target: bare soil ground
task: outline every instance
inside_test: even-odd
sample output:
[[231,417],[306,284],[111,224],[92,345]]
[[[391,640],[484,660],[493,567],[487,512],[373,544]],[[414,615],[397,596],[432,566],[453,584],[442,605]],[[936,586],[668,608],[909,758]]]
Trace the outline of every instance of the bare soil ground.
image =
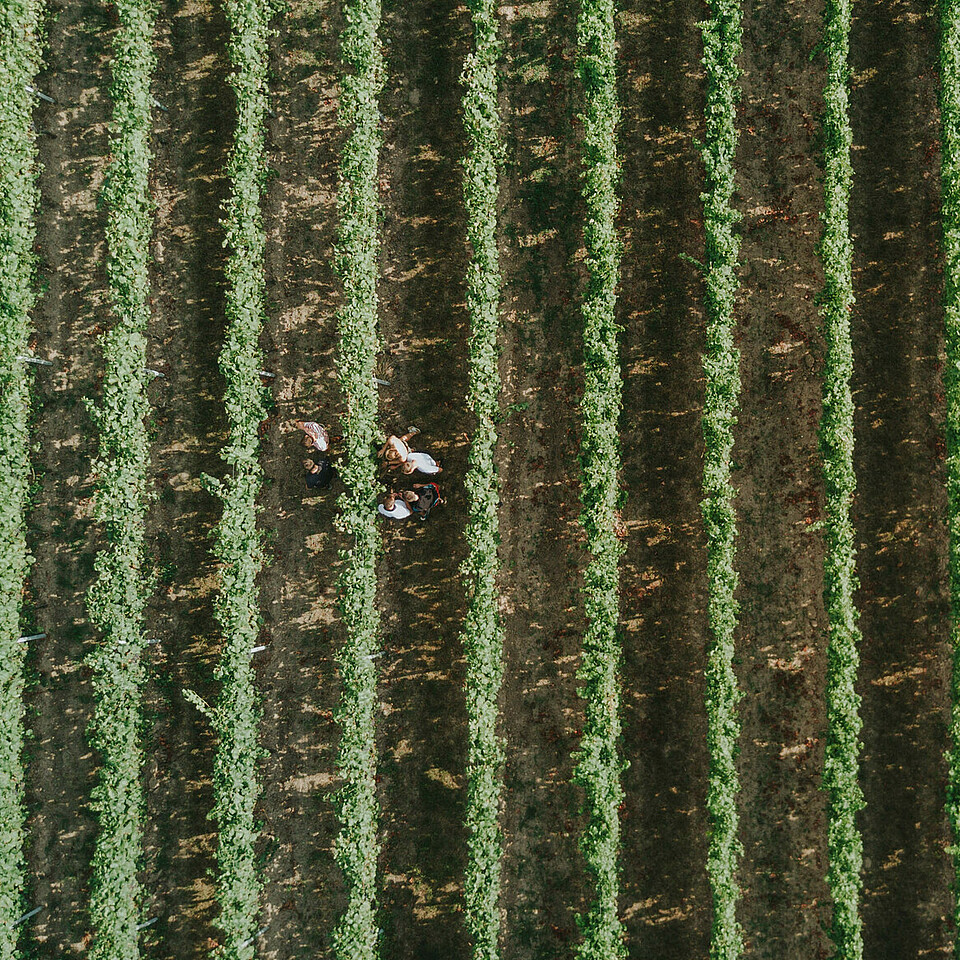
[[85,593],[92,581],[95,535],[92,525],[90,462],[93,432],[84,399],[96,394],[99,359],[96,338],[105,318],[105,275],[102,268],[104,218],[96,203],[106,163],[109,104],[103,82],[109,56],[110,23],[105,10],[93,4],[51,3],[48,9],[48,47],[37,87],[57,102],[40,102],[35,112],[41,170],[38,233],[39,273],[43,292],[34,317],[36,354],[54,365],[36,368],[34,469],[37,489],[30,525],[30,547],[35,559],[29,586],[35,620],[29,631],[48,635],[31,644],[27,662],[27,775],[29,903],[42,909],[25,930],[24,948],[38,956],[78,956],[83,950],[89,861],[92,854],[93,824],[87,805],[96,765],[85,735],[92,712],[88,670],[81,665],[92,639],[86,620]]
[[[465,857],[464,814],[466,737],[462,650],[458,635],[465,608],[458,570],[465,556],[463,536],[466,515],[462,480],[466,467],[468,421],[465,407],[467,323],[463,279],[467,265],[459,161],[464,149],[459,113],[459,76],[467,49],[466,9],[453,2],[414,1],[387,5],[382,33],[389,70],[381,104],[384,120],[381,182],[384,218],[382,257],[381,323],[388,387],[381,390],[381,416],[384,427],[399,432],[414,424],[423,431],[414,443],[442,460],[443,472],[437,477],[446,501],[425,523],[386,524],[380,577],[384,635],[382,718],[378,733],[383,821],[383,948],[385,956],[440,960],[468,955],[459,915]],[[399,489],[420,478],[393,477],[387,483]]]
[[624,246],[619,306],[624,384],[622,428],[623,484],[628,497],[621,514],[629,532],[622,568],[624,754],[631,764],[624,776],[623,845],[623,909],[630,955],[704,956],[708,949],[710,897],[703,868],[706,854],[705,786],[707,766],[703,671],[706,631],[706,553],[700,518],[702,373],[700,363],[703,339],[702,286],[697,271],[679,255],[701,258],[703,238],[699,197],[702,173],[693,137],[702,134],[702,90],[701,45],[696,23],[704,14],[699,4],[679,0],[662,4],[655,14],[642,2],[626,4],[619,18],[622,176],[620,222]]
[[[894,960],[947,953],[952,934],[943,796],[947,674],[937,150],[935,20],[918,0],[862,0],[852,35],[855,159],[857,476],[863,644],[865,953]],[[823,508],[816,437],[823,349],[814,297],[822,280],[815,251],[822,197],[816,158],[824,62],[808,59],[820,36],[821,4],[746,0],[737,205],[744,211],[739,319],[744,398],[735,442],[741,612],[743,923],[750,958],[829,957],[822,771],[825,655],[820,536],[812,529]],[[700,274],[680,254],[701,257],[702,67],[698,1],[620,4],[622,208],[623,516],[628,532],[623,568],[624,710],[623,907],[629,955],[697,959],[707,952],[711,906],[705,875],[705,549],[700,517],[703,310]],[[467,348],[459,74],[470,42],[469,17],[461,4],[393,1],[384,6],[383,197],[381,414],[384,428],[421,427],[420,446],[442,458],[444,503],[426,523],[385,524],[380,576],[383,623],[379,726],[383,958],[444,959],[469,955],[461,918],[465,743],[459,566],[464,558]],[[578,485],[581,265],[575,1],[529,0],[502,6],[502,114],[508,160],[502,176],[503,357],[501,590],[505,633],[504,958],[518,960],[569,957],[590,891],[577,847],[580,795],[570,782],[582,718],[575,675],[583,629]],[[295,418],[317,418],[338,431],[343,413],[336,380],[336,168],[343,133],[336,128],[341,7],[335,0],[292,0],[273,45],[266,196],[268,319],[262,343],[275,404],[264,430],[263,526],[271,562],[262,575],[264,626],[257,662],[263,698],[264,956],[281,960],[331,957],[329,935],[344,902],[334,860],[339,628],[335,587],[340,538],[331,525],[342,484],[317,496],[305,490]],[[214,738],[181,689],[213,698],[218,639],[208,541],[217,505],[199,486],[200,473],[219,473],[224,426],[216,360],[223,334],[220,206],[232,118],[221,8],[209,0],[161,3],[153,186],[157,207],[150,365],[166,374],[149,387],[154,405],[149,555],[160,586],[150,605],[146,827],[147,951],[164,960],[198,957],[216,943],[211,775]],[[102,211],[95,204],[107,157],[109,17],[97,4],[55,4],[42,86],[58,103],[37,106],[42,172],[39,241],[44,292],[37,315],[36,351],[56,364],[39,370],[31,609],[47,638],[31,647],[29,779],[31,901],[44,907],[25,937],[37,957],[81,954],[93,827],[86,805],[96,766],[84,734],[92,706],[81,656],[92,641],[83,604],[97,539],[90,523],[92,428],[82,400],[97,391],[97,333],[106,320]]]
[[574,114],[572,45],[575,37],[573,5],[561,0],[550,3],[519,3],[507,7],[502,27],[505,50],[501,103],[507,158],[501,195],[502,269],[504,279],[502,357],[504,419],[497,457],[501,474],[501,578],[504,643],[503,735],[506,742],[503,889],[506,954],[519,958],[555,956],[567,950],[576,934],[575,913],[585,907],[585,877],[578,848],[580,792],[572,786],[572,754],[577,746],[583,712],[575,694],[578,643],[585,623],[578,598],[584,556],[578,524],[579,486],[575,476],[580,434],[575,405],[582,381],[578,368],[582,348],[577,332],[576,297],[582,277],[577,264],[578,169],[570,138]]
[[266,194],[268,317],[263,343],[265,368],[272,373],[276,406],[264,435],[266,485],[261,500],[271,562],[262,576],[265,652],[257,656],[264,699],[263,744],[269,754],[263,766],[266,888],[261,949],[266,958],[330,957],[329,935],[343,907],[342,889],[331,853],[338,826],[331,798],[338,731],[332,716],[339,696],[334,654],[342,637],[335,611],[335,575],[340,537],[331,526],[342,484],[318,495],[308,492],[303,479],[301,435],[291,427],[296,419],[317,419],[339,430],[340,402],[335,375],[335,280],[331,261],[336,225],[336,169],[341,137],[336,128],[337,37],[341,28],[339,5],[324,1],[293,4],[284,29],[273,42],[273,72],[268,143],[271,173]]
[[855,181],[850,220],[855,239],[855,284],[858,300],[853,316],[858,486],[854,515],[860,539],[859,569],[863,635],[861,685],[864,746],[862,780],[867,805],[861,819],[864,836],[864,952],[884,958],[950,955],[953,937],[947,828],[943,813],[949,680],[946,508],[943,471],[942,318],[938,246],[939,168],[935,11],[923,3],[897,2],[859,4],[850,44],[855,81],[851,100]]
[[823,281],[816,254],[822,206],[816,139],[825,73],[824,58],[809,59],[821,36],[822,8],[818,3],[778,3],[756,0],[744,8],[743,99],[739,114],[741,135],[737,163],[741,229],[742,291],[737,314],[743,390],[735,447],[741,612],[739,638],[743,733],[740,759],[744,900],[740,912],[749,957],[824,956],[830,947],[821,927],[829,918],[829,899],[824,880],[826,865],[825,797],[818,787],[823,758],[825,655],[822,592],[822,539],[813,529],[822,512],[823,496],[817,437],[823,351],[815,296]]

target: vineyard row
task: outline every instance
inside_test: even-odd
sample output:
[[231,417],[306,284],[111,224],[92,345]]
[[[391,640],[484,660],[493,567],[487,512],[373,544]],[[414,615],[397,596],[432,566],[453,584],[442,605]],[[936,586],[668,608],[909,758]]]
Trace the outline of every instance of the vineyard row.
[[733,667],[738,610],[735,592],[739,578],[735,569],[736,518],[731,480],[731,454],[740,392],[739,351],[734,344],[734,307],[738,287],[737,270],[739,239],[733,228],[740,216],[731,205],[735,184],[734,158],[737,144],[736,101],[739,95],[738,57],[742,46],[741,0],[710,0],[711,19],[702,24],[706,74],[705,135],[702,152],[705,174],[704,192],[706,344],[703,363],[706,382],[702,425],[705,447],[701,509],[707,537],[708,613],[710,637],[705,674],[709,761],[707,804],[710,825],[707,867],[713,901],[710,960],[737,960],[744,943],[735,910],[741,894],[736,874],[742,847],[739,839],[736,797],[739,787],[736,759],[740,727],[736,706],[741,696]]
[[227,171],[231,186],[223,223],[227,248],[225,312],[228,324],[219,366],[225,382],[224,400],[230,435],[221,455],[231,471],[215,486],[224,508],[216,530],[215,555],[219,562],[216,613],[225,638],[215,678],[221,683],[219,700],[211,718],[219,739],[214,767],[214,815],[218,825],[218,924],[223,934],[221,949],[224,960],[252,960],[261,886],[255,847],[258,834],[255,807],[260,791],[258,726],[261,712],[250,659],[260,627],[259,594],[256,581],[263,562],[261,537],[257,527],[257,501],[263,473],[259,458],[259,427],[266,414],[259,370],[263,367],[259,339],[263,324],[265,290],[264,257],[265,238],[260,210],[261,190],[265,174],[264,143],[269,22],[276,9],[275,0],[227,0],[225,7],[230,26],[229,54],[233,69],[229,79],[236,96],[237,120]]
[[502,631],[497,609],[498,522],[499,494],[494,456],[501,385],[498,362],[499,303],[501,285],[497,233],[498,166],[502,158],[497,101],[497,63],[501,49],[497,36],[497,6],[494,0],[469,0],[474,30],[474,51],[468,56],[464,71],[464,125],[470,147],[464,160],[464,202],[467,219],[467,235],[473,254],[467,277],[467,305],[471,323],[469,406],[477,421],[465,483],[470,509],[465,538],[470,551],[462,569],[469,601],[461,638],[466,658],[466,697],[469,728],[467,821],[469,854],[464,881],[465,915],[475,960],[495,960],[499,956],[501,856],[504,850],[498,822],[502,783],[503,747],[497,733],[498,701],[503,676]]
[[589,622],[583,638],[581,665],[578,674],[586,712],[573,778],[584,788],[587,823],[580,844],[594,887],[593,903],[579,922],[583,937],[577,951],[584,960],[613,960],[625,953],[618,910],[621,783],[619,677],[622,657],[619,634],[619,561],[623,548],[616,534],[620,463],[619,432],[622,386],[615,312],[621,248],[615,227],[619,173],[616,138],[619,109],[616,86],[616,53],[613,0],[582,0],[578,25],[578,70],[584,92],[583,137],[584,238],[588,279],[583,308],[584,387],[581,405],[583,421],[581,464],[583,474],[581,523],[585,531],[590,557],[584,576],[584,609]]
[[856,812],[864,806],[858,779],[860,718],[860,697],[855,691],[859,661],[858,646],[860,636],[853,596],[856,589],[854,531],[849,512],[855,488],[853,467],[854,409],[850,383],[854,366],[849,319],[853,305],[852,246],[847,218],[852,174],[850,155],[852,138],[848,115],[850,0],[827,0],[825,11],[825,48],[828,64],[823,125],[824,177],[824,229],[819,248],[824,271],[821,310],[826,351],[823,376],[823,400],[819,436],[825,484],[825,520],[824,599],[828,622],[827,709],[827,737],[823,785],[827,793],[828,837],[827,881],[833,898],[832,938],[838,960],[860,960],[863,950],[858,896],[861,887],[862,841],[856,822]]
[[5,52],[0,67],[0,960],[12,960],[16,955],[17,921],[22,911],[24,882],[24,808],[23,729],[24,646],[19,643],[22,597],[29,564],[24,523],[29,477],[29,385],[26,365],[21,358],[27,353],[31,330],[30,313],[35,302],[33,245],[35,237],[34,215],[37,205],[36,148],[30,92],[40,63],[40,0],[25,0],[0,8],[0,48]]
[[343,782],[338,794],[341,828],[334,850],[346,884],[347,905],[333,936],[338,960],[374,960],[377,954],[377,861],[379,853],[374,717],[377,701],[375,657],[378,651],[380,620],[375,601],[379,536],[376,524],[377,469],[373,454],[378,436],[378,398],[373,378],[378,347],[377,294],[379,243],[378,212],[379,96],[383,80],[383,62],[378,35],[381,16],[380,0],[350,0],[344,8],[345,25],[341,37],[342,78],[338,122],[348,134],[341,155],[338,196],[339,228],[335,262],[344,293],[338,313],[338,373],[346,414],[343,424],[347,460],[340,473],[348,492],[340,496],[337,526],[347,539],[337,586],[346,637],[338,654],[342,688],[337,718],[342,730],[337,763]]
[[87,597],[90,620],[104,634],[88,660],[93,668],[95,710],[90,733],[102,761],[91,804],[100,824],[92,864],[90,915],[95,934],[90,953],[92,960],[135,960],[139,956],[138,931],[141,891],[138,870],[142,852],[143,790],[142,786],[141,695],[144,673],[141,656],[145,641],[142,626],[143,610],[151,589],[144,576],[144,522],[147,504],[146,477],[149,442],[145,421],[149,408],[145,385],[146,331],[150,315],[148,267],[152,205],[149,190],[151,111],[150,84],[156,61],[153,45],[156,5],[152,0],[117,0],[119,27],[113,44],[113,108],[111,157],[102,197],[107,207],[107,278],[115,322],[101,337],[104,367],[101,396],[90,412],[98,431],[99,449],[92,468],[97,479],[96,512],[106,544],[94,560],[97,577]]

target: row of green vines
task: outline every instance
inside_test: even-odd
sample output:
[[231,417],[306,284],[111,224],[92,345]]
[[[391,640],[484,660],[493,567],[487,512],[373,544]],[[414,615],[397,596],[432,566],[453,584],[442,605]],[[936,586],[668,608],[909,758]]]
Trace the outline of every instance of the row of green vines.
[[90,620],[104,634],[90,658],[96,706],[90,736],[102,759],[92,806],[100,824],[94,852],[89,914],[96,934],[90,953],[92,960],[134,960],[139,956],[138,927],[141,889],[136,870],[141,856],[143,803],[141,779],[142,749],[140,741],[143,631],[142,616],[149,589],[143,569],[146,476],[149,442],[144,421],[149,409],[145,388],[146,330],[150,314],[148,260],[152,223],[148,176],[150,158],[151,102],[150,85],[155,63],[153,40],[156,10],[154,0],[116,0],[119,25],[114,41],[112,97],[111,159],[103,194],[107,209],[107,278],[115,322],[101,337],[104,359],[103,392],[91,412],[99,434],[99,450],[93,466],[97,480],[96,513],[106,543],[95,559],[96,579],[87,596]]
[[[952,608],[951,639],[953,650],[951,717],[950,729],[952,748],[948,753],[947,812],[952,829],[955,884],[955,929],[960,930],[960,0],[940,0],[941,33],[940,38],[941,181],[944,266],[944,301],[946,361],[944,371],[946,406],[947,477],[949,544],[949,576]],[[960,937],[954,937],[954,956],[960,960]]]
[[377,421],[378,399],[373,377],[378,349],[377,296],[379,229],[378,219],[379,97],[384,73],[378,33],[381,16],[380,0],[350,0],[344,7],[345,24],[341,37],[342,76],[338,123],[348,132],[341,157],[338,196],[339,224],[336,263],[344,298],[338,314],[338,373],[346,410],[344,429],[346,461],[340,473],[348,491],[339,500],[337,526],[349,543],[342,552],[339,584],[340,609],[347,636],[338,656],[343,691],[336,716],[342,729],[337,765],[344,782],[338,794],[341,828],[334,851],[346,883],[347,906],[333,934],[338,960],[372,960],[378,953],[377,900],[378,818],[374,716],[377,700],[375,659],[379,644],[379,614],[375,604],[378,533],[375,521],[378,486],[373,452],[379,435]]
[[850,156],[852,138],[848,115],[850,0],[827,0],[825,8],[825,49],[828,62],[823,125],[824,175],[824,231],[818,248],[825,272],[821,303],[826,352],[819,440],[824,469],[826,511],[825,524],[824,598],[828,621],[827,738],[823,784],[828,796],[828,881],[834,904],[832,934],[837,960],[860,960],[863,952],[858,896],[861,887],[862,839],[856,824],[856,813],[864,806],[858,779],[861,722],[859,715],[860,698],[855,691],[860,634],[853,597],[856,588],[854,531],[849,514],[855,487],[853,464],[854,433],[851,382],[853,361],[849,319],[854,301],[852,283],[852,247],[848,223],[848,209],[852,175]]
[[587,536],[590,559],[585,572],[584,600],[588,626],[583,639],[580,694],[585,702],[585,720],[574,773],[575,781],[584,788],[588,823],[580,845],[596,889],[588,912],[577,919],[583,936],[577,953],[584,960],[611,960],[624,954],[622,927],[618,913],[621,773],[625,766],[620,756],[619,675],[622,656],[619,634],[619,560],[623,550],[615,532],[620,460],[619,433],[622,387],[615,313],[621,247],[616,231],[618,164],[616,134],[619,112],[616,84],[616,50],[613,0],[582,0],[578,22],[578,68],[584,95],[583,165],[584,233],[588,282],[583,308],[584,382],[581,460],[583,479],[581,521]]
[[734,343],[734,307],[738,285],[737,274],[739,240],[733,228],[740,216],[730,205],[735,186],[734,159],[737,145],[736,104],[739,94],[738,58],[742,45],[741,0],[710,0],[711,19],[701,24],[706,74],[705,137],[701,152],[705,170],[704,212],[705,258],[706,351],[702,360],[706,383],[702,426],[705,448],[701,509],[707,538],[708,564],[708,618],[711,637],[705,671],[709,761],[707,804],[710,825],[707,867],[713,901],[710,960],[735,960],[742,951],[742,933],[735,914],[740,892],[736,876],[742,846],[737,836],[739,822],[736,801],[739,785],[736,762],[740,729],[736,706],[741,696],[733,667],[738,608],[735,594],[738,578],[734,567],[737,530],[730,471],[733,433],[740,391],[739,352]]
[[226,0],[225,9],[231,29],[228,47],[233,69],[228,79],[236,97],[237,120],[227,172],[231,185],[223,222],[227,247],[225,313],[228,324],[219,364],[224,378],[229,437],[221,456],[230,469],[224,479],[214,485],[224,508],[215,532],[215,555],[219,562],[216,614],[223,630],[224,642],[216,674],[222,688],[211,720],[219,739],[214,766],[214,816],[218,826],[217,865],[218,925],[223,934],[219,954],[227,960],[249,960],[253,957],[261,886],[255,847],[259,831],[254,810],[260,791],[258,730],[261,710],[254,682],[251,652],[257,641],[260,623],[257,577],[263,565],[262,539],[257,527],[257,498],[263,481],[259,457],[259,427],[266,414],[260,376],[262,358],[259,342],[264,316],[264,233],[260,208],[261,193],[266,171],[264,152],[269,23],[278,6],[273,0]]
[[40,21],[43,0],[8,0],[0,6],[0,134],[0,960],[12,960],[17,954],[17,922],[23,906],[24,869],[23,666],[25,647],[19,643],[21,606],[25,579],[30,564],[25,537],[25,517],[29,472],[28,426],[30,399],[27,367],[21,358],[27,351],[31,328],[30,313],[36,300],[34,284],[34,216],[37,205],[36,164],[36,140],[32,122],[32,98],[27,86],[34,84],[41,57]]
[[497,62],[501,51],[494,0],[468,0],[474,27],[474,51],[468,55],[464,70],[464,125],[470,147],[464,160],[464,196],[467,219],[467,234],[473,253],[467,279],[467,304],[471,321],[469,406],[477,421],[465,484],[470,504],[466,538],[470,551],[463,568],[469,601],[462,637],[467,661],[466,692],[469,726],[467,822],[469,852],[465,880],[466,923],[473,945],[473,960],[496,960],[499,954],[501,857],[503,849],[499,825],[503,748],[497,733],[498,700],[502,679],[502,631],[497,609],[498,527],[499,490],[494,456],[501,380],[498,363],[499,302],[501,282],[497,241],[498,164],[502,155],[497,98]]

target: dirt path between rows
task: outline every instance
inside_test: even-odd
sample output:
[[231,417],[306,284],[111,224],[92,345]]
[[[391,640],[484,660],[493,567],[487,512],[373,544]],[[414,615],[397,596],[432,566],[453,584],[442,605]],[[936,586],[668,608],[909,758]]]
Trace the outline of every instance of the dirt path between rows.
[[79,956],[89,926],[85,903],[95,830],[87,802],[94,782],[95,758],[85,738],[93,707],[88,670],[81,665],[93,639],[86,620],[85,594],[92,580],[96,537],[92,522],[90,459],[94,452],[94,430],[84,401],[96,393],[101,357],[96,338],[107,320],[106,278],[103,270],[105,214],[96,208],[108,152],[106,126],[111,110],[106,88],[112,26],[104,8],[91,3],[51,3],[49,10],[47,51],[37,87],[56,101],[39,103],[35,112],[40,166],[39,255],[38,271],[43,290],[34,318],[36,354],[54,363],[37,369],[34,391],[36,448],[33,461],[38,489],[29,525],[29,544],[36,561],[28,584],[35,605],[31,632],[45,632],[48,636],[29,645],[27,711],[28,903],[42,908],[26,929],[23,943],[28,956]]
[[734,451],[739,531],[737,568],[740,574],[739,677],[745,695],[741,707],[741,837],[746,851],[740,869],[743,899],[739,914],[745,933],[746,957],[803,958],[826,955],[831,948],[822,928],[832,913],[824,878],[826,866],[825,796],[819,788],[824,749],[826,648],[822,588],[823,539],[813,528],[823,509],[822,467],[818,447],[823,346],[816,297],[823,283],[816,252],[823,198],[816,140],[825,74],[825,59],[809,60],[823,33],[821,4],[749,0],[744,9],[743,100],[739,111],[740,139],[737,164],[741,226],[741,292],[737,312],[743,390]]
[[[462,652],[459,637],[465,606],[458,570],[466,554],[463,536],[466,514],[463,480],[466,467],[468,421],[465,406],[467,362],[464,280],[467,262],[459,159],[464,153],[458,80],[468,46],[466,10],[455,3],[417,0],[386,8],[382,32],[388,69],[381,105],[384,122],[381,181],[384,220],[380,318],[384,349],[384,377],[391,385],[381,390],[382,426],[400,431],[413,424],[423,430],[414,446],[434,454],[444,465],[439,478],[445,502],[427,521],[384,524],[384,553],[380,568],[380,598],[384,615],[381,702],[383,716],[378,728],[379,796],[383,812],[382,901],[383,955],[438,960],[468,956],[460,913],[465,855],[464,823],[466,732]],[[400,489],[422,479],[392,476],[388,483]]]
[[863,730],[862,782],[867,806],[861,818],[864,835],[864,883],[863,908],[865,955],[895,957],[949,955],[952,941],[950,863],[943,849],[949,840],[943,812],[949,682],[946,508],[943,471],[942,314],[938,250],[939,166],[936,62],[937,24],[932,7],[910,0],[886,4],[869,0],[856,6],[850,53],[855,80],[851,101],[855,178],[851,208],[857,305],[854,310],[857,494],[853,511],[860,544],[858,565],[863,634],[861,683]]
[[679,255],[702,258],[701,165],[692,137],[702,135],[702,45],[696,23],[704,14],[701,4],[675,0],[661,4],[655,17],[643,3],[628,3],[619,16],[622,180],[620,224],[624,247],[619,305],[624,383],[624,413],[621,419],[623,485],[628,496],[621,514],[629,532],[622,566],[623,692],[624,753],[631,765],[624,775],[623,846],[623,912],[630,955],[697,957],[707,953],[711,905],[704,867],[706,855],[705,789],[707,766],[703,673],[706,641],[706,554],[699,508],[703,447],[700,422],[704,387],[700,362],[704,333],[702,286],[696,270]]
[[268,147],[271,171],[264,202],[268,310],[263,344],[265,369],[277,375],[271,383],[276,402],[264,432],[263,460],[266,477],[261,524],[267,539],[270,562],[262,575],[264,626],[261,642],[268,648],[256,658],[264,709],[261,741],[268,755],[262,767],[265,873],[262,956],[281,959],[331,957],[330,934],[345,905],[341,877],[333,858],[332,843],[340,828],[332,800],[338,729],[332,718],[340,693],[334,655],[343,637],[335,605],[337,551],[345,545],[332,525],[341,483],[322,493],[308,491],[304,483],[302,435],[291,428],[296,419],[317,419],[339,433],[342,412],[336,377],[336,325],[334,312],[339,296],[331,260],[336,234],[336,173],[342,136],[336,129],[338,38],[342,27],[338,3],[292,3],[273,44]]
[[578,159],[573,140],[575,5],[558,0],[548,3],[519,3],[506,7],[501,26],[505,55],[502,76],[501,109],[507,163],[502,180],[501,209],[503,296],[502,319],[503,421],[497,455],[502,481],[501,605],[505,632],[502,731],[506,742],[503,891],[505,957],[524,958],[564,955],[578,938],[574,914],[586,906],[586,879],[576,839],[584,823],[578,812],[583,793],[572,786],[572,753],[577,748],[583,714],[575,676],[584,624],[580,596],[583,562],[577,459],[580,433],[578,401],[582,388],[580,318],[576,300],[582,273],[573,260],[581,245]]
[[220,8],[207,0],[167,1],[160,8],[156,37],[158,64],[152,93],[164,109],[155,110],[151,185],[156,204],[152,262],[153,310],[148,345],[148,366],[164,374],[149,386],[153,407],[150,476],[156,499],[150,506],[146,527],[148,565],[157,578],[157,589],[146,610],[146,633],[157,642],[144,656],[150,672],[144,700],[147,721],[145,785],[147,800],[144,845],[145,918],[158,918],[143,934],[143,947],[162,960],[183,960],[216,938],[213,882],[215,829],[207,817],[213,803],[211,776],[215,739],[205,719],[183,698],[183,688],[193,689],[210,702],[216,700],[213,672],[220,646],[220,629],[214,618],[215,568],[211,555],[211,531],[220,514],[218,502],[200,486],[201,473],[222,474],[219,452],[226,438],[222,380],[216,364],[224,333],[222,232],[217,223],[228,186],[223,175],[234,120],[233,96],[226,84],[226,21]]

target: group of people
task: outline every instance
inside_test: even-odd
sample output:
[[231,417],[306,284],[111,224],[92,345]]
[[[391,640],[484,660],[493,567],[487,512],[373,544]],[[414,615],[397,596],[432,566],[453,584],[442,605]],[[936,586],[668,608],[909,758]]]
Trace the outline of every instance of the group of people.
[[[303,461],[307,489],[328,489],[337,474],[330,457],[331,444],[343,439],[339,436],[332,437],[324,426],[314,421],[296,421],[295,426],[303,432],[303,446],[310,451],[311,457]],[[377,505],[378,514],[392,519],[403,520],[413,517],[425,520],[433,508],[442,503],[439,484],[432,482],[413,483],[411,488],[384,494]],[[436,475],[443,471],[439,462],[427,453],[412,449],[411,441],[420,431],[415,427],[409,427],[407,432],[401,436],[391,434],[378,454],[389,471],[398,471],[408,476],[418,472],[425,475]]]

